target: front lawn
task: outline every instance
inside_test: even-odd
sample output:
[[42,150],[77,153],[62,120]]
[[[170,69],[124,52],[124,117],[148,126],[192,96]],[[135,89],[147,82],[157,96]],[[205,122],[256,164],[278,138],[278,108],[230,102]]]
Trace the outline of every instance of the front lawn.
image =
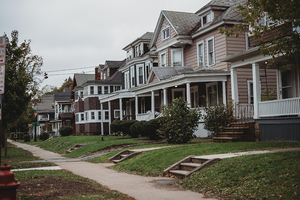
[[179,182],[182,187],[186,189],[202,193],[211,196],[215,196],[226,199],[300,199],[300,152],[281,152],[279,153],[274,153],[251,155],[225,159],[201,171],[195,173]]

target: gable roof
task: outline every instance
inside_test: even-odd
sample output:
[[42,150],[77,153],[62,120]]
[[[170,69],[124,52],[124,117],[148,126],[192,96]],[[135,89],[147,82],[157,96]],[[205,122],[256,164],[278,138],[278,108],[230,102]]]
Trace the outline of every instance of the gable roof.
[[55,101],[59,101],[68,102],[70,101],[70,97],[71,89],[67,89],[69,90],[65,90],[65,92],[58,92],[54,93],[54,95]]
[[103,68],[108,68],[109,67],[110,68],[117,69],[121,67],[124,63],[125,61],[126,63],[126,59],[125,59],[121,61],[106,61],[105,63],[105,67]]
[[197,11],[196,14],[202,13],[200,12],[203,11],[209,7],[213,6],[224,7],[229,7],[240,4],[245,2],[245,0],[211,0],[211,1]]
[[121,84],[121,74],[123,74],[119,71],[117,71],[117,72],[113,74],[114,75],[109,78],[110,79],[100,80],[90,80],[86,81],[83,85],[96,84],[100,85],[101,84]]
[[84,83],[89,80],[93,80],[95,79],[95,75],[93,74],[74,74],[74,77],[76,82],[76,86],[80,86]]
[[162,10],[157,23],[152,40],[151,39],[150,47],[153,47],[161,29],[162,25],[164,19],[167,19],[177,35],[188,35],[194,28],[198,26],[201,21],[201,17],[200,17],[193,13],[183,12]]
[[[159,80],[163,80],[166,79],[182,74],[189,72],[193,72],[194,71],[192,67],[153,67],[151,73],[154,73]],[[148,76],[151,77],[151,76],[152,75]]]
[[54,95],[42,95],[41,102],[37,103],[36,107],[38,112],[38,113],[49,112],[54,112],[54,108],[52,106],[54,103]]
[[151,41],[152,38],[154,33],[152,32],[148,32],[144,33],[141,37],[139,37],[129,44],[122,49],[123,50],[125,50],[129,48],[133,45],[139,41]]

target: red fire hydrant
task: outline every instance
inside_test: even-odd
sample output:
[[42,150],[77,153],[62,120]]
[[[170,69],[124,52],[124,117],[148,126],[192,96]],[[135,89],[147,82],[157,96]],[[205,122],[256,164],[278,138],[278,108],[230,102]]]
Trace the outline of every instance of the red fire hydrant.
[[20,182],[16,182],[14,176],[13,172],[10,171],[11,167],[12,166],[7,166],[7,164],[4,164],[4,166],[0,166],[0,200],[16,200],[16,189],[20,186]]

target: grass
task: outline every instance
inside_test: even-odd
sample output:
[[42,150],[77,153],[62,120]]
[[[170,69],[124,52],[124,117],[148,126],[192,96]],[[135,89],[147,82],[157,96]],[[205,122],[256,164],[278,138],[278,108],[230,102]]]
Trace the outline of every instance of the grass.
[[144,152],[138,156],[117,164],[112,168],[129,173],[137,174],[145,176],[163,176],[163,170],[184,158],[190,155],[197,155],[197,156],[223,153],[236,152],[255,150],[278,148],[295,147],[299,147],[300,143],[264,142],[239,142],[235,143],[221,143],[199,144],[185,145],[177,146]]
[[21,186],[18,190],[17,195],[18,199],[32,199],[30,200],[39,199],[134,199],[116,191],[111,190],[99,184],[94,181],[75,175],[72,173],[65,170],[54,171],[32,171],[14,172],[16,181],[21,182]]
[[[47,140],[42,143],[39,144],[39,147],[49,150],[53,152],[61,154],[65,154],[67,150],[78,144],[88,144],[80,148],[71,152],[71,153],[64,155],[64,156],[72,158],[89,155],[95,152],[100,151],[104,149],[108,149],[115,146],[142,143],[148,143],[153,141],[147,140],[143,140],[123,138],[122,136],[117,137],[115,136],[103,136],[104,141],[103,142],[101,136],[70,136],[66,137],[60,137]],[[62,146],[57,146],[60,145]]]
[[253,155],[225,159],[201,171],[195,173],[179,182],[179,183],[183,188],[194,191],[204,193],[210,196],[215,196],[226,199],[300,199],[300,152],[279,152],[281,153],[276,153]]

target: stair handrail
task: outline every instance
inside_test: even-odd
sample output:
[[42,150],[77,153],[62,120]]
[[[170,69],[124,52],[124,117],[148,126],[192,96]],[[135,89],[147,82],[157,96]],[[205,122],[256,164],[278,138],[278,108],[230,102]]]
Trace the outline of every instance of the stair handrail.
[[[218,121],[223,115],[224,120],[225,119],[229,116],[227,115],[229,111],[233,111],[232,110],[235,105],[233,102],[229,107],[216,117],[215,120],[216,136],[218,136],[219,130],[218,125]],[[232,116],[232,120],[233,122],[233,118]]]
[[[240,121],[240,124],[245,124],[251,120],[252,118],[253,120],[253,114],[254,116],[253,109],[253,104],[252,102],[254,101],[252,101],[242,107],[242,109],[238,110],[237,114],[236,112],[235,114],[235,118]],[[234,126],[233,124],[233,132],[234,130],[235,124]],[[236,104],[237,107],[240,104]],[[237,111],[237,110],[236,108],[235,111]],[[251,107],[250,108],[250,109],[247,108]]]

